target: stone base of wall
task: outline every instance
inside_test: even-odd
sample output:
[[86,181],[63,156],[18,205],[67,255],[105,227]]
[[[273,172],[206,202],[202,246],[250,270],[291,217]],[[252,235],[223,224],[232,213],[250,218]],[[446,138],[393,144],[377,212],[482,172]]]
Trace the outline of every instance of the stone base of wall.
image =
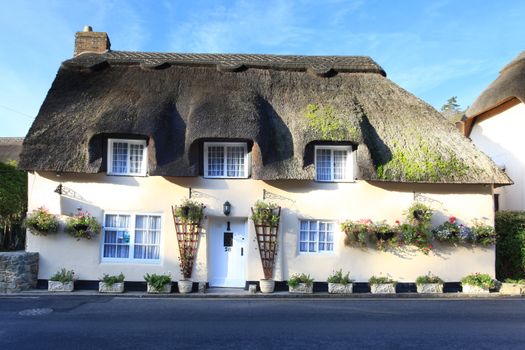
[[37,283],[39,258],[38,253],[30,253],[22,251],[17,252],[0,252],[0,293],[9,293],[18,292],[36,287]]

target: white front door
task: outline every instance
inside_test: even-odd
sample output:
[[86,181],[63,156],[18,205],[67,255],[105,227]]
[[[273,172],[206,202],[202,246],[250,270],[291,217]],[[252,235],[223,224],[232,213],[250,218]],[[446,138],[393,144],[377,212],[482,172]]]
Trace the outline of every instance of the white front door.
[[207,240],[208,244],[208,277],[210,286],[215,287],[245,287],[245,259],[247,252],[246,220],[227,218],[209,218],[209,227]]

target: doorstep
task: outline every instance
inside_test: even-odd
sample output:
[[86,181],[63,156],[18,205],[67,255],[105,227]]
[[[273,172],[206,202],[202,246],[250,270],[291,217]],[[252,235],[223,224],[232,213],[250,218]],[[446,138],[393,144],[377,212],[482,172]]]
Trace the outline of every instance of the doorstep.
[[265,294],[258,292],[255,295],[243,289],[221,288],[208,288],[205,293],[196,293],[182,294],[178,293],[162,294],[149,294],[145,292],[130,291],[123,293],[100,293],[95,290],[75,290],[72,292],[49,292],[43,289],[35,289],[16,293],[0,294],[0,298],[23,296],[27,297],[50,296],[62,297],[69,296],[88,296],[136,298],[174,298],[178,299],[189,298],[205,299],[222,298],[275,299],[520,299],[525,298],[525,295],[508,295],[497,293],[499,292],[484,294],[465,294],[460,292],[454,293],[430,294],[407,293],[385,294],[358,293],[346,294],[331,294],[324,292],[309,294],[291,294],[286,291],[279,291],[269,294]]

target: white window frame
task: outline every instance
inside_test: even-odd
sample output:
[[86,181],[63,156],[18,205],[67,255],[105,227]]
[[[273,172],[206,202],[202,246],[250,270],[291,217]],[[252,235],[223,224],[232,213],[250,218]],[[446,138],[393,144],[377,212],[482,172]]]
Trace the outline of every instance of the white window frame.
[[[247,151],[247,142],[204,142],[204,178],[221,178],[244,179],[249,177],[250,164],[251,160],[250,156]],[[244,176],[227,176],[227,156],[226,147],[238,147],[241,146],[244,148]],[[223,147],[224,153],[224,170],[223,168],[224,176],[212,176],[208,175],[208,151],[209,147]]]
[[[128,176],[147,176],[147,161],[148,157],[146,140],[127,139],[123,139],[110,138],[108,141],[108,148],[107,171],[107,175]],[[128,143],[127,166],[127,170],[125,173],[115,172],[112,171],[113,151],[113,144],[117,142],[120,143]],[[130,156],[131,144],[144,146],[143,156],[140,173],[130,173]]]
[[[164,232],[164,219],[162,213],[138,212],[129,212],[113,211],[104,213],[103,218],[103,223],[100,252],[101,260],[100,258],[101,263],[127,263],[137,265],[137,264],[156,265],[160,265],[163,260]],[[135,230],[136,216],[156,216],[160,217],[161,223],[159,251],[159,259],[134,259],[135,235]],[[128,229],[130,234],[129,250],[129,254],[128,258],[116,258],[104,257],[104,248],[106,228],[105,225],[107,215],[119,215],[123,216],[125,215],[130,216],[130,225]]]
[[[354,154],[353,149],[351,145],[319,145],[314,147],[314,154],[315,176],[315,182],[354,182]],[[330,150],[330,180],[319,180],[317,170],[317,150],[321,150]],[[333,162],[335,150],[343,150],[347,151],[347,160],[346,158],[347,166],[347,170],[344,179],[334,179],[334,166]]]
[[[299,255],[334,255],[336,251],[336,244],[337,240],[336,238],[339,233],[337,226],[335,221],[330,220],[314,219],[309,219],[305,218],[303,219],[299,219],[298,228],[299,226],[298,237],[298,242],[297,247]],[[317,238],[316,245],[317,243],[317,249],[315,252],[307,251],[301,251],[301,235],[300,237],[301,231],[301,222],[306,221],[309,223],[315,220],[316,224]],[[333,225],[333,242],[332,240],[333,248],[331,251],[323,250],[325,251],[319,251],[319,229],[320,223],[331,224]],[[308,238],[307,245],[310,241]]]

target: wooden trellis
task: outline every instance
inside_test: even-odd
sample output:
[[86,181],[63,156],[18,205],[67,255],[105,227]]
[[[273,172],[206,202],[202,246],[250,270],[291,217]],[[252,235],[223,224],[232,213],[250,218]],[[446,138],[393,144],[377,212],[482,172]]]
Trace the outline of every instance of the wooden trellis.
[[201,229],[200,222],[187,222],[180,217],[176,215],[177,207],[172,206],[172,210],[176,231],[179,250],[179,258],[181,271],[185,279],[189,279],[191,278],[193,266],[197,251]]
[[[260,255],[265,279],[273,279],[273,271],[278,239],[278,233],[281,209],[280,207],[273,209],[261,209],[264,210],[272,210],[274,214],[276,214],[279,219],[275,225],[267,224],[269,223],[254,222],[258,245]],[[252,213],[255,211],[252,207]]]

